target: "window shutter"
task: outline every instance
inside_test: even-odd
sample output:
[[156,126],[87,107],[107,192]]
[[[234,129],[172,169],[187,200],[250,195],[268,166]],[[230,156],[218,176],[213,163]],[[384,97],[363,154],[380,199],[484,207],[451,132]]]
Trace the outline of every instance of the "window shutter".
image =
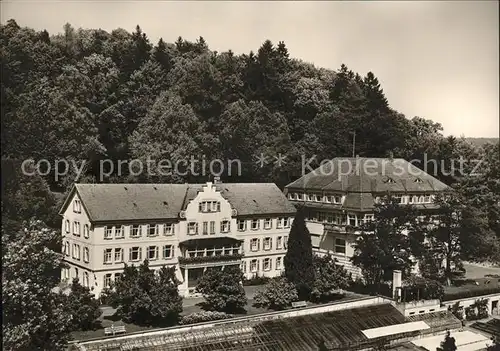
[[261,239],[257,239],[257,250],[260,250],[260,245]]
[[217,202],[217,212],[220,212],[220,202]]
[[231,222],[230,221],[226,222],[228,223],[228,232],[232,231],[231,230]]
[[195,233],[198,234],[198,223],[196,223],[195,226]]

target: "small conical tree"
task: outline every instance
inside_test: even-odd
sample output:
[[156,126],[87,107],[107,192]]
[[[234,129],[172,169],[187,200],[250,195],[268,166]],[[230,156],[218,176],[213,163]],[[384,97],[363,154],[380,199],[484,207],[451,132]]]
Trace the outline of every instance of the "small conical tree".
[[455,338],[450,336],[450,332],[448,331],[446,334],[444,341],[442,342],[441,343],[440,347],[437,348],[437,351],[456,351],[457,349],[456,343],[455,342]]
[[297,212],[289,234],[288,245],[287,252],[284,259],[285,273],[286,278],[296,286],[300,299],[308,299],[314,282],[314,272],[311,237],[305,222],[305,208],[300,208]]

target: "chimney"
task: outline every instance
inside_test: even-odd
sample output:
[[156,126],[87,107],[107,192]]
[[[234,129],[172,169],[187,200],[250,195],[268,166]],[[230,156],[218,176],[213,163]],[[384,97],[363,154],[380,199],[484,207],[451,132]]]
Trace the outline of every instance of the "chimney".
[[393,273],[393,280],[392,289],[393,297],[398,303],[400,300],[401,291],[402,283],[402,274],[401,270],[394,270]]

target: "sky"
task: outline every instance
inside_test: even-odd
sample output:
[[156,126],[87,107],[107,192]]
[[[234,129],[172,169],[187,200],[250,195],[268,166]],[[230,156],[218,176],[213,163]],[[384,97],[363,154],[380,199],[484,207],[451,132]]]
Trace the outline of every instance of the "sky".
[[363,76],[370,70],[377,76],[392,107],[408,117],[419,116],[442,124],[445,135],[476,137],[499,137],[499,24],[498,1],[325,1],[321,2],[303,1],[288,2],[240,1],[87,1],[2,0],[0,4],[1,23],[13,17],[20,26],[27,26],[39,30],[46,29],[52,34],[62,31],[63,25],[68,22],[76,28],[101,28],[108,31],[121,27],[133,32],[137,23],[154,43],[161,37],[168,42],[173,42],[180,36],[192,42],[202,35],[211,50],[224,51],[230,50],[239,54],[257,50],[267,38],[276,43],[284,41],[292,57],[301,59],[321,67],[337,70],[342,63]]

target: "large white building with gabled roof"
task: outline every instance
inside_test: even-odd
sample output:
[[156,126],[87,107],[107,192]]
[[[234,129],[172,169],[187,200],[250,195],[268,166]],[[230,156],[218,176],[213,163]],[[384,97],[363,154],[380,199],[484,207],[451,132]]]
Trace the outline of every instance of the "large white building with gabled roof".
[[296,209],[274,183],[209,183],[204,184],[75,184],[59,212],[62,217],[63,253],[67,267],[62,270],[62,281],[69,281],[77,276],[82,285],[89,287],[97,297],[114,279],[119,279],[125,263],[138,265],[147,259],[151,269],[158,269],[165,265],[176,267],[177,277],[182,283],[179,288],[181,295],[188,296],[193,294],[198,279],[208,267],[240,266],[248,279],[255,275],[272,277],[280,275],[283,269],[283,261],[287,246],[288,235]]
[[409,204],[424,212],[429,212],[437,209],[434,199],[436,194],[447,190],[448,186],[404,159],[380,158],[335,158],[286,186],[284,191],[290,201],[299,206],[305,206],[307,214],[306,222],[312,238],[313,251],[318,254],[330,253],[355,276],[360,276],[360,270],[352,265],[350,259],[354,254],[354,245],[360,233],[358,228],[365,222],[374,219],[374,210],[376,203],[389,194],[398,200],[402,205]]

